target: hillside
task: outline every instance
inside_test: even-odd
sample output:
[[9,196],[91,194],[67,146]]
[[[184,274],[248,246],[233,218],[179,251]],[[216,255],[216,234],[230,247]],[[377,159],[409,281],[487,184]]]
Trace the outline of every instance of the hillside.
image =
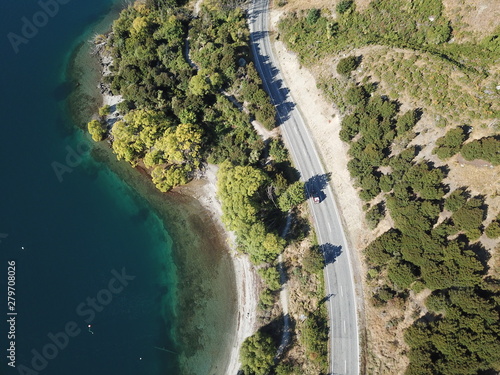
[[[336,178],[332,178],[353,243],[364,257],[366,309],[366,372],[373,374],[453,374],[474,374],[487,370],[499,370],[498,346],[499,296],[497,286],[499,274],[499,234],[500,188],[499,184],[500,84],[500,51],[497,2],[417,1],[419,2],[381,1],[302,2],[275,2],[274,19],[280,18],[275,35],[275,48],[291,79],[304,80],[303,65],[311,72],[324,100],[330,103],[330,109],[322,108],[323,117],[313,114],[314,119],[309,124],[327,166]],[[299,104],[314,94],[314,88],[291,90]],[[301,66],[294,66],[290,52],[295,53]],[[354,188],[359,194],[358,200],[348,194]],[[354,223],[364,210],[364,223]],[[350,179],[342,172],[349,169]],[[341,203],[347,196],[349,204]]]

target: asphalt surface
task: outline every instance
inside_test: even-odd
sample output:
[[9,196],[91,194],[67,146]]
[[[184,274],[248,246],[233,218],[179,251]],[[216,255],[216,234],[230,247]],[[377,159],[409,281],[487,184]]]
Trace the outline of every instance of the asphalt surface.
[[[251,41],[256,67],[264,83],[264,87],[271,97],[278,111],[280,125],[285,143],[290,151],[295,165],[306,184],[309,205],[312,213],[318,241],[324,253],[326,262],[325,275],[330,332],[330,374],[359,374],[359,340],[356,301],[352,267],[346,239],[334,198],[328,182],[329,178],[326,174],[306,125],[279,71],[277,62],[274,58],[269,37],[269,21],[268,10],[269,0],[254,0],[249,9],[249,25],[251,33]],[[313,203],[313,197],[319,198],[320,203]]]

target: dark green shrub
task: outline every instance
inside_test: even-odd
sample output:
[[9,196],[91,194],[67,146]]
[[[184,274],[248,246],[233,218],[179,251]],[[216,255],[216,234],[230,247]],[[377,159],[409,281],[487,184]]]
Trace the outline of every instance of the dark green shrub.
[[320,16],[320,10],[315,8],[308,10],[307,21],[308,22],[310,26],[311,25],[315,24],[318,20]]
[[357,58],[354,56],[349,56],[345,58],[343,58],[338,62],[337,67],[337,72],[342,75],[347,76],[357,67]]
[[352,7],[354,2],[351,0],[342,0],[337,4],[336,8],[336,12],[340,14],[344,14],[346,12]]
[[485,233],[488,238],[496,239],[496,238],[500,237],[500,222],[495,220],[496,221],[491,222],[486,228]]

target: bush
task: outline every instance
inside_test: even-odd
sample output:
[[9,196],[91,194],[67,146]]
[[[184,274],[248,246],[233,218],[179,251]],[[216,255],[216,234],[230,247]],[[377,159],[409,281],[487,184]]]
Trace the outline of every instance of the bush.
[[307,21],[308,22],[310,26],[311,25],[315,24],[318,20],[320,16],[320,10],[315,8],[308,10]]
[[352,7],[353,3],[353,1],[351,0],[342,0],[337,4],[336,8],[336,12],[340,14],[344,14],[346,12]]
[[366,212],[365,217],[371,229],[375,229],[384,216],[384,209],[383,204],[382,202],[374,206],[369,210]]
[[495,220],[496,221],[491,222],[486,228],[485,233],[488,238],[495,239],[499,237],[500,237],[500,222]]
[[341,59],[337,65],[337,72],[342,75],[344,76],[348,76],[357,66],[357,58],[354,56],[349,56]]

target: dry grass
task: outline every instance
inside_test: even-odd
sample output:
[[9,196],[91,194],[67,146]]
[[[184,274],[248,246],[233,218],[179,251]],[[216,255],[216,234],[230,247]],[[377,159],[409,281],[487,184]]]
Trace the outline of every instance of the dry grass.
[[444,10],[444,15],[451,21],[451,25],[454,31],[454,37],[456,41],[463,41],[467,40],[478,41],[484,37],[492,33],[499,24],[500,14],[500,2],[497,0],[443,0]]

